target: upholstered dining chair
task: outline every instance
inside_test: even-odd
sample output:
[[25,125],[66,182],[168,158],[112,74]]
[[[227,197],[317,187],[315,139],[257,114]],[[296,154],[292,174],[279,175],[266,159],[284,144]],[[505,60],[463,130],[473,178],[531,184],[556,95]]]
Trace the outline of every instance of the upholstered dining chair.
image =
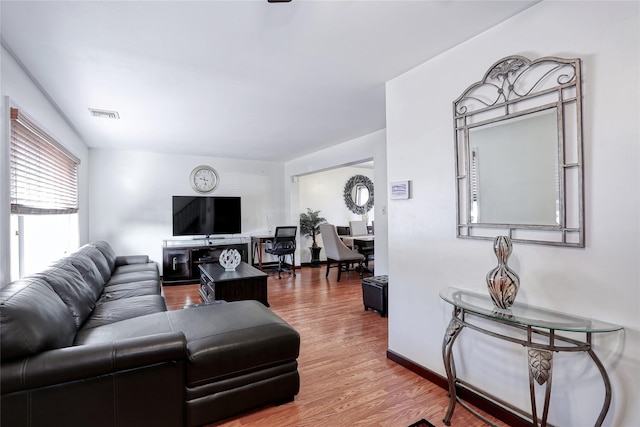
[[362,220],[358,221],[349,221],[350,226],[350,230],[351,236],[364,236],[368,235],[368,232],[366,222]]
[[[264,251],[278,257],[278,263],[277,270],[279,280],[281,277],[281,272],[290,272],[295,278],[295,261],[296,239],[297,226],[277,226],[275,232],[274,239],[270,241]],[[284,267],[284,262],[287,255],[291,257],[290,269]]]
[[[342,271],[348,271],[349,267],[352,263],[357,262],[361,278],[363,274],[362,264],[365,258],[363,255],[347,247],[339,237],[334,224],[319,224],[319,227],[327,259],[326,278],[329,274],[330,268],[338,268],[337,282],[340,280]],[[332,262],[338,264],[331,267]]]

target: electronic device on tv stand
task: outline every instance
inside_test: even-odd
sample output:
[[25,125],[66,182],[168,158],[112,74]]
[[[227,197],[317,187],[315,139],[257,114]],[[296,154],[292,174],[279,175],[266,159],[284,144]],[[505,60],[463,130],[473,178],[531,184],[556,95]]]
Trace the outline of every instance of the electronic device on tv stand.
[[241,233],[241,197],[209,196],[173,196],[172,207],[173,236],[204,236],[208,237],[217,235],[228,235]]

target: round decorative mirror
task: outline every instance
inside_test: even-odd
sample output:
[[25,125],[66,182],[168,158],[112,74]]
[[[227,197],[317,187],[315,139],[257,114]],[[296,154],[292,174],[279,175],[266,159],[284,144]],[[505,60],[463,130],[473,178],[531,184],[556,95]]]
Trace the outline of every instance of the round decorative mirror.
[[357,183],[353,188],[351,194],[351,198],[354,203],[359,206],[365,206],[369,199],[370,195],[367,187],[361,183]]
[[351,211],[357,214],[366,214],[374,206],[374,193],[373,182],[367,177],[363,175],[355,175],[348,180],[345,186],[343,195],[346,206]]

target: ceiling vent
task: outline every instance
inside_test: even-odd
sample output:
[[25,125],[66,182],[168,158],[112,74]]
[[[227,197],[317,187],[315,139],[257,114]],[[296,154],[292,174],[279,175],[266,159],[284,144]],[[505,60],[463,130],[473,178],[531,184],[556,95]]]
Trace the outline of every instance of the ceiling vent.
[[112,111],[95,109],[89,108],[89,110],[92,116],[102,118],[115,119],[119,119],[120,117],[118,112],[116,111]]

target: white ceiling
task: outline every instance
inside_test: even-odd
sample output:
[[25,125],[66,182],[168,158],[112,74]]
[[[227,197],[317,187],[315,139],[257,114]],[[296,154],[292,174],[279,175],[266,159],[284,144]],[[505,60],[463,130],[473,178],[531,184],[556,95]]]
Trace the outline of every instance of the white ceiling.
[[[289,3],[269,3],[262,1],[1,1],[0,6],[2,43],[28,71],[89,146],[264,160],[288,160],[385,128],[384,83],[531,6],[536,1],[314,1],[294,0]],[[88,108],[119,111],[120,120],[91,117]]]

